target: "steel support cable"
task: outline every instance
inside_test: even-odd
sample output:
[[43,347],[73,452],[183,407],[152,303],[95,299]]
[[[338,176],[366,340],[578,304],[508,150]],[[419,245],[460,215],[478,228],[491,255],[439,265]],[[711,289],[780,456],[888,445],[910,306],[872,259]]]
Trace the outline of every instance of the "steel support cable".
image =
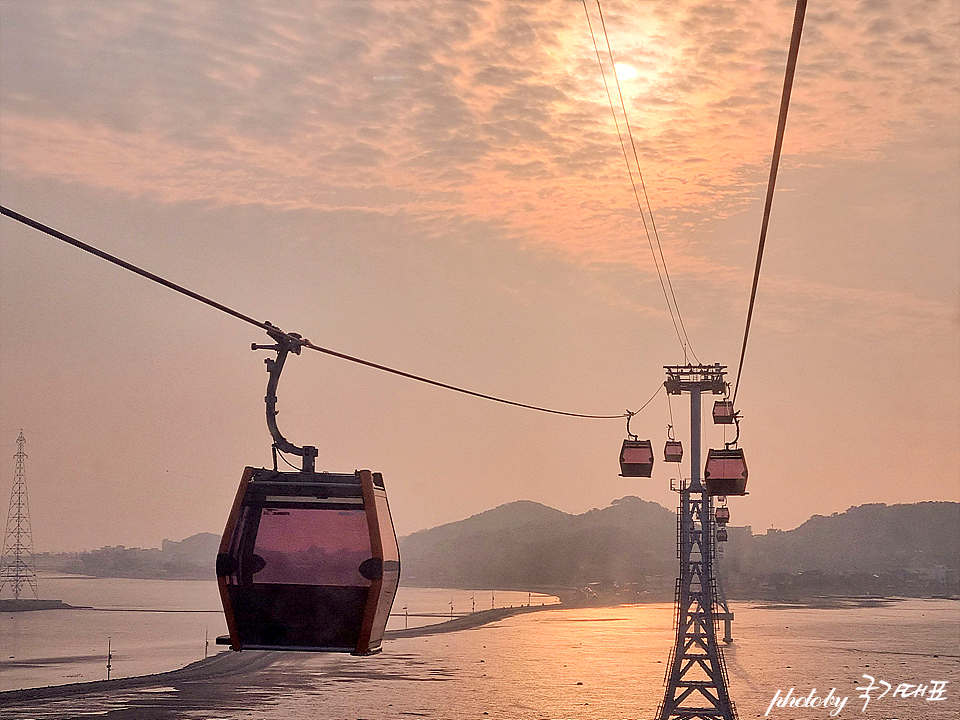
[[807,0],[798,0],[795,15],[785,74],[775,142],[771,163],[755,268],[735,386],[732,401],[736,401],[753,314],[763,254],[777,176],[792,88],[798,57]]
[[687,334],[663,252],[652,208],[643,177],[637,149],[629,119],[622,90],[615,70],[616,66],[603,15],[600,0],[596,0],[599,14],[611,65],[614,69],[614,77],[629,139],[633,153],[643,194],[664,273],[672,302],[676,312],[679,328],[683,335],[681,342],[686,356],[687,348],[698,363],[700,362],[694,350]]
[[585,13],[592,39],[608,101],[614,121],[629,177],[650,249],[655,265],[661,287],[681,348],[686,356],[686,347],[675,313],[674,308],[670,301],[650,235],[642,205],[633,175],[626,148],[615,111],[613,102],[603,68],[599,50],[586,4],[586,0],[582,0]]
[[626,416],[632,416],[636,415],[641,412],[659,395],[660,391],[664,389],[663,383],[659,383],[656,391],[638,410],[634,411],[629,411],[623,415]]
[[559,415],[591,419],[619,419],[625,417],[624,413],[616,415],[598,415],[575,413],[555,410],[505,399],[473,391],[406,372],[368,361],[329,349],[317,346],[308,341],[304,341],[304,347],[329,355],[368,367],[445,389],[480,398],[512,406]]
[[[262,322],[141,268],[1,205],[0,213],[10,218],[150,280],[268,332],[277,334],[279,329],[267,322]],[[379,364],[314,344],[297,336],[280,332],[284,337],[312,350],[368,367],[441,388],[507,405],[558,415],[590,419],[623,419],[627,413],[613,415],[597,415],[566,412],[509,400],[448,384]]]

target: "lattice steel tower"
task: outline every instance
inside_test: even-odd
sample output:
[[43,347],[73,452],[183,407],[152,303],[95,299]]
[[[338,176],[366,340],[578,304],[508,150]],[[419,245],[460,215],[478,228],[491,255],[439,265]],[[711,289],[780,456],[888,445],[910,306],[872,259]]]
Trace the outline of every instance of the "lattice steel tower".
[[712,531],[712,501],[701,479],[701,392],[723,394],[725,390],[724,365],[666,366],[667,378],[665,386],[669,394],[691,393],[691,473],[688,481],[681,478],[674,488],[680,495],[678,518],[678,550],[680,570],[676,588],[676,639],[667,669],[665,694],[657,713],[657,720],[736,720],[736,709],[728,694],[726,673],[722,652],[716,637],[716,625],[721,616],[714,568],[715,537]]
[[19,599],[25,585],[29,587],[34,597],[38,597],[36,568],[33,553],[33,546],[25,476],[25,460],[27,456],[24,452],[25,439],[21,430],[17,440],[18,450],[14,457],[16,461],[15,477],[8,512],[2,552],[0,559],[0,595],[8,584],[11,589],[15,599]]

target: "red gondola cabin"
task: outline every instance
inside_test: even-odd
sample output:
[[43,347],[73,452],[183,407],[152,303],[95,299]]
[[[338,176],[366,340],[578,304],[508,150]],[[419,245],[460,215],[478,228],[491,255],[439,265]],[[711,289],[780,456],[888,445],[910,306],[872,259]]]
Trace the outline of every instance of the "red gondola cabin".
[[217,574],[229,635],[217,640],[235,650],[265,649],[351,652],[357,656],[378,652],[399,581],[399,551],[381,474],[363,470],[350,474],[303,472],[286,473],[247,467],[224,532],[217,560]]
[[644,440],[624,439],[620,455],[621,476],[626,477],[651,477],[654,459],[651,440]]
[[683,454],[682,442],[678,440],[667,440],[664,449],[664,461],[677,463],[681,462]]
[[714,496],[741,496],[746,494],[747,470],[742,449],[709,449],[704,472],[704,479],[709,495]]
[[734,424],[735,420],[735,412],[733,402],[729,400],[719,400],[714,403],[713,412],[712,410],[714,424]]
[[730,517],[730,513],[728,507],[719,507],[715,509],[715,519],[718,525],[726,525],[729,521]]

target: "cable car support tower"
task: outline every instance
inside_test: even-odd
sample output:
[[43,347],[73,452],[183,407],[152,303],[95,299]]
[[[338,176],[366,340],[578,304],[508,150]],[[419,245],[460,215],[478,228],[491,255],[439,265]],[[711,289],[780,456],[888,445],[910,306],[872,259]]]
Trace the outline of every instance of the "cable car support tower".
[[717,365],[664,366],[668,377],[664,385],[668,394],[689,393],[691,405],[690,479],[681,478],[671,486],[680,494],[678,521],[678,550],[680,570],[676,588],[676,639],[667,669],[665,694],[657,712],[657,720],[736,720],[736,710],[728,692],[727,676],[721,649],[716,638],[716,624],[721,619],[729,621],[721,605],[714,566],[715,554],[715,537],[712,531],[712,500],[701,478],[701,396],[705,391],[719,396],[725,393],[725,366]]

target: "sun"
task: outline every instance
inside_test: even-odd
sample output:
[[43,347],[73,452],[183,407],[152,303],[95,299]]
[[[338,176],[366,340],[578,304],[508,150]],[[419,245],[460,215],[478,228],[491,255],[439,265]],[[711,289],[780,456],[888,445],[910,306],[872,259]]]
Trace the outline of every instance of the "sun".
[[637,70],[632,66],[625,63],[617,62],[614,66],[617,78],[622,81],[635,79],[638,75]]

